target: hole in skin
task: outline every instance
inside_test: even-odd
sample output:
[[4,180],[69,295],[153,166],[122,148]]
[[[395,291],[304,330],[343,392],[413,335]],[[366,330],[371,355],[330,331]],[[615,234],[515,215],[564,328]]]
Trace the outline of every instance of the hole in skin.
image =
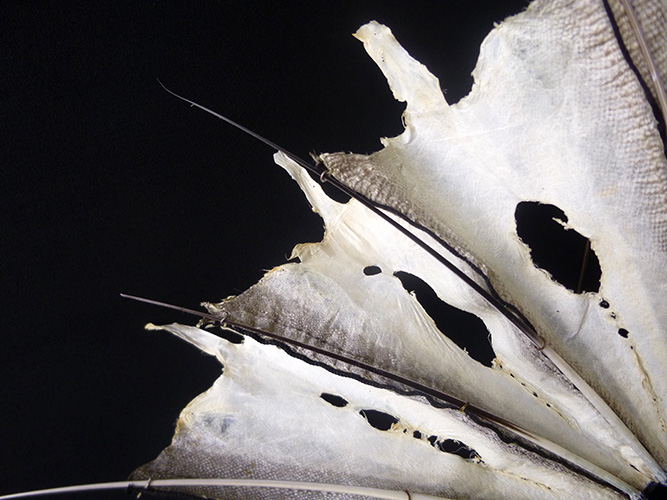
[[626,338],[628,338],[629,332],[627,329],[621,328],[618,330],[618,334],[623,337]]
[[530,201],[519,203],[516,208],[515,215],[518,236],[530,249],[531,257],[535,266],[548,272],[556,282],[576,293],[593,292],[599,292],[601,271],[598,259],[592,248],[589,250],[584,275],[579,289],[580,276],[588,239],[572,229],[566,230],[558,221],[565,223],[569,220],[564,212],[556,206]]
[[606,309],[607,309],[611,306],[610,305],[606,300],[601,300],[599,304],[600,307]]
[[243,335],[226,329],[220,328],[218,335],[228,341],[234,344],[240,344],[244,342],[244,337]]
[[351,198],[350,196],[336,188],[332,184],[327,182],[321,183],[319,177],[312,172],[308,171],[308,173],[313,180],[317,182],[327,196],[333,200],[339,203],[344,204],[348,202]]
[[456,440],[447,439],[440,442],[438,447],[444,452],[451,453],[459,456],[467,460],[477,460],[481,459],[480,455],[473,449],[461,442]]
[[495,354],[489,339],[489,333],[483,321],[473,314],[461,310],[446,303],[438,298],[434,290],[425,282],[419,278],[409,273],[398,271],[393,274],[401,281],[404,288],[410,292],[414,291],[417,300],[434,322],[439,330],[462,349],[466,350],[471,357],[485,366],[491,367]]
[[648,500],[654,500],[667,498],[667,485],[662,485],[655,483],[650,483],[648,487],[644,490],[645,498]]
[[377,266],[368,266],[363,269],[363,273],[367,276],[371,276],[379,274],[382,272],[381,268]]
[[365,418],[371,426],[379,430],[386,431],[391,429],[392,425],[396,424],[399,420],[395,417],[387,413],[376,410],[368,409],[360,410],[359,414]]
[[443,452],[457,455],[466,460],[481,460],[480,455],[472,448],[457,440],[447,439],[439,441],[437,436],[429,436],[428,439],[429,443],[435,448]]
[[321,398],[330,404],[337,407],[345,407],[349,403],[345,399],[340,396],[328,393],[323,393],[319,395]]

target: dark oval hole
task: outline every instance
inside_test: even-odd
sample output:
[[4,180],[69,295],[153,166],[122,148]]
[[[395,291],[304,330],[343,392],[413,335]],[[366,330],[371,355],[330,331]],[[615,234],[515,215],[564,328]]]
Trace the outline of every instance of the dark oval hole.
[[562,210],[553,205],[530,201],[518,203],[515,214],[518,235],[529,248],[534,265],[549,272],[554,280],[575,293],[592,292],[599,292],[601,271],[598,259],[594,252],[589,246],[589,240],[574,230],[567,230],[556,221],[568,222],[568,218]]
[[457,455],[467,460],[477,460],[481,459],[480,455],[473,449],[458,440],[447,439],[439,442],[438,445],[441,451]]
[[414,292],[417,300],[434,322],[439,330],[461,348],[466,350],[472,358],[486,366],[491,367],[495,354],[489,339],[489,332],[484,323],[479,317],[450,305],[440,299],[432,288],[425,282],[416,276],[406,272],[400,271],[394,273],[407,291]]
[[[351,196],[345,193],[336,187],[332,184],[328,182],[322,182],[319,176],[308,170],[310,177],[318,183],[326,195],[333,200],[339,203],[344,204],[348,202],[351,198]],[[324,179],[328,178],[325,175]]]
[[620,328],[618,331],[618,334],[623,337],[626,338],[628,337],[629,333],[629,331],[628,330],[624,328]]
[[667,498],[667,485],[662,485],[655,483],[650,483],[648,487],[643,492],[647,500],[656,500],[663,499]]
[[328,393],[322,393],[320,396],[321,398],[330,404],[337,407],[344,407],[349,403],[345,399],[340,396]]
[[382,272],[381,268],[373,265],[374,266],[368,266],[363,269],[364,274],[368,276],[371,276],[379,274]]
[[394,424],[398,423],[398,419],[392,415],[387,413],[376,410],[370,409],[364,409],[359,412],[368,422],[371,426],[379,430],[386,431],[390,429]]
[[239,344],[243,343],[244,339],[243,335],[233,331],[226,329],[220,328],[218,335],[228,341],[234,344]]
[[451,439],[439,440],[437,436],[431,435],[427,439],[432,446],[440,451],[457,455],[467,460],[481,460],[480,456],[474,449],[469,447],[460,441]]

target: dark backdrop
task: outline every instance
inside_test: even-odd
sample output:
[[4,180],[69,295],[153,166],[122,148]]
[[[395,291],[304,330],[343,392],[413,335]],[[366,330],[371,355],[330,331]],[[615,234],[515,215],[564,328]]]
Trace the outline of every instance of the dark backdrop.
[[272,162],[272,150],[165,93],[155,79],[160,78],[169,88],[229,116],[307,159],[308,151],[370,153],[380,148],[379,137],[400,134],[402,105],[394,101],[382,75],[351,33],[372,18],[390,26],[403,46],[438,77],[450,103],[467,94],[480,42],[495,22],[524,8],[524,0],[409,2],[272,2],[189,3],[176,7],[168,3],[17,2],[2,14],[0,145],[2,320],[0,326],[0,493],[89,482],[123,480],[136,467],[155,457],[170,441],[179,411],[219,376],[219,363],[167,334],[143,331],[145,322],[195,322],[191,317],[119,299],[120,291],[196,308],[202,300],[216,300],[242,291],[260,279],[264,270],[283,263],[295,243],[320,240],[323,226],[288,176]]

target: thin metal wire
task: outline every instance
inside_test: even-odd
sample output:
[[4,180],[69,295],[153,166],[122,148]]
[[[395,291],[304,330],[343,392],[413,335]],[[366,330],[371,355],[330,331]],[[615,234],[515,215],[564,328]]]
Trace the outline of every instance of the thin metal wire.
[[[149,479],[145,481],[124,481],[88,484],[38,490],[0,496],[0,500],[13,500],[50,495],[133,488],[143,491],[151,491],[147,488],[204,487],[229,487],[266,488],[318,491],[363,496],[385,500],[407,500],[411,498],[410,494],[401,490],[392,490],[348,485],[294,481],[259,480],[255,479],[177,479],[155,480]],[[417,498],[434,500],[439,497],[412,494],[412,500]]]
[[582,257],[582,262],[577,288],[577,294],[582,293],[585,279],[589,256],[590,256],[591,245],[590,240],[587,239],[586,241],[583,258]]

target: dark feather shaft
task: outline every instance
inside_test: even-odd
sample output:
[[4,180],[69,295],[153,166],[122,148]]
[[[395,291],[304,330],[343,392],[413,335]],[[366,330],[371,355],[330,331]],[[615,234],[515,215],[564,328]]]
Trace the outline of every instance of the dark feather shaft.
[[466,412],[498,424],[508,429],[523,435],[530,435],[529,432],[508,421],[464,401],[401,376],[381,369],[357,360],[308,344],[286,337],[241,323],[229,318],[222,318],[203,312],[151,299],[120,293],[121,297],[186,313],[207,320],[224,327],[247,331],[264,337],[268,337],[283,343],[317,353],[362,369],[411,388],[423,394],[457,407]]
[[375,214],[388,223],[428,253],[458,277],[483,298],[521,331],[540,350],[544,348],[544,341],[529,323],[491,293],[481,286],[434,248],[422,240],[382,210],[379,205],[327,174],[328,170],[322,166],[314,166],[271,141],[232,120],[197,103],[181,96],[168,89],[158,80],[161,86],[168,92],[178,98],[220,119],[255,138],[274,149],[281,152],[302,167],[318,176],[322,183],[325,179],[343,193],[355,199]]

